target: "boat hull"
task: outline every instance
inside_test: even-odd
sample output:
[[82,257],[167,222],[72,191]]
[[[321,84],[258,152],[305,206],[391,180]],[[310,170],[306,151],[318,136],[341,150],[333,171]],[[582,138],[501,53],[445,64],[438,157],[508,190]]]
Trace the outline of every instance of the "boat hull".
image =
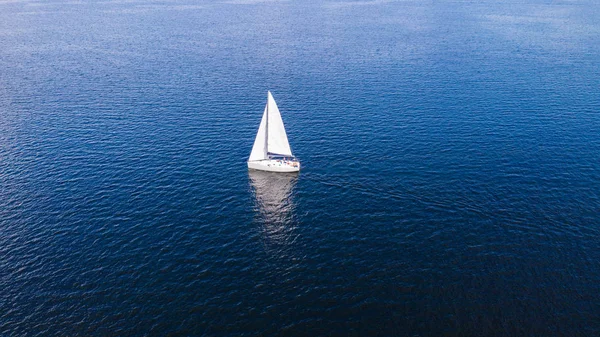
[[250,169],[273,172],[298,172],[300,169],[300,162],[292,162],[280,160],[261,160],[259,161],[249,161],[247,162],[249,170]]

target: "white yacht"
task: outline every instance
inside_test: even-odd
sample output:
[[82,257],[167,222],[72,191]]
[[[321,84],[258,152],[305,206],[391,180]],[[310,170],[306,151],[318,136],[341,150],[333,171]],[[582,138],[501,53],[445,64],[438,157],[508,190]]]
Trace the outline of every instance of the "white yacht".
[[267,102],[262,118],[248,162],[248,168],[258,170],[276,172],[298,172],[300,169],[300,162],[296,159],[292,153],[280,112],[274,99],[269,90]]

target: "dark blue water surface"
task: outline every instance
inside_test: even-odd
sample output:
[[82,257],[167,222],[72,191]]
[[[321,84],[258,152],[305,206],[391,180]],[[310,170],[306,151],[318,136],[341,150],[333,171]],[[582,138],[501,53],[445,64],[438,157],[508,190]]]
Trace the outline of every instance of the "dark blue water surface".
[[[376,335],[433,336],[598,336],[600,329],[600,3],[591,0],[457,1],[120,1],[68,1],[0,0],[0,336]],[[304,166],[300,175],[249,173],[246,164],[266,100],[267,89],[272,91],[281,109],[292,148]]]

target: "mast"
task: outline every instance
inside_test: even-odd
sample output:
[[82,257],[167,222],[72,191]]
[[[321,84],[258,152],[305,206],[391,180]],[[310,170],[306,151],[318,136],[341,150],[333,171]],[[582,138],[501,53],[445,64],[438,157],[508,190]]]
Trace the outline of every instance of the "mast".
[[[266,120],[265,127],[266,125],[265,132],[265,143],[264,152],[266,157],[269,158],[268,151],[268,141],[269,135],[268,131],[269,121],[269,99],[267,99],[266,116]],[[268,91],[268,95],[270,95],[270,91]]]

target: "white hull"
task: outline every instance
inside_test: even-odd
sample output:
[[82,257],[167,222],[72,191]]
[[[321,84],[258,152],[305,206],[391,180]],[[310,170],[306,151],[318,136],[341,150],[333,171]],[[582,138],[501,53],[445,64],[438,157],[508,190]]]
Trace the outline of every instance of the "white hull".
[[298,172],[300,169],[300,163],[298,162],[286,161],[282,160],[266,159],[264,160],[252,161],[248,161],[248,168],[251,169],[264,171],[275,172]]

